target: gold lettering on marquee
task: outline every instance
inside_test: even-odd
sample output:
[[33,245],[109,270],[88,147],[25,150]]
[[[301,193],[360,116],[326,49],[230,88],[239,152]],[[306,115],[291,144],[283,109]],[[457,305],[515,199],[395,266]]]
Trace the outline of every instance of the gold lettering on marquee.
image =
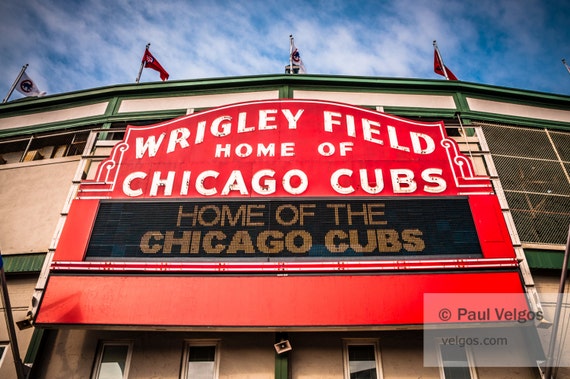
[[403,248],[410,252],[422,252],[425,248],[425,241],[421,238],[423,235],[422,231],[418,229],[407,229],[402,232],[402,238],[405,242],[403,244]]
[[240,230],[235,233],[232,238],[227,250],[227,254],[235,254],[241,251],[241,252],[253,254],[255,253],[255,249],[253,245],[252,239],[247,231]]
[[337,243],[337,241],[342,240],[347,238],[349,236],[344,231],[338,230],[331,230],[325,234],[325,245],[328,250],[333,253],[342,253],[346,251],[349,247],[349,245],[345,243]]
[[213,243],[214,239],[219,241],[223,241],[226,237],[224,233],[220,231],[211,231],[206,233],[203,239],[203,248],[207,254],[219,254],[227,247],[221,243],[214,246]]
[[378,247],[381,252],[399,252],[403,246],[399,240],[399,235],[397,231],[392,229],[385,229],[381,230],[377,230]]
[[166,231],[165,235],[163,247],[163,253],[168,254],[172,252],[173,245],[176,245],[180,246],[180,253],[189,253],[190,249],[190,243],[191,231],[183,231],[182,237],[178,238],[174,237],[174,231]]
[[[293,225],[293,224],[297,223],[299,216],[298,210],[297,209],[294,205],[290,204],[285,204],[279,206],[276,211],[276,220],[280,225],[289,226]],[[284,220],[282,216],[282,214],[284,210],[290,210],[292,213],[292,215],[288,221]]]
[[162,241],[163,237],[162,233],[155,231],[150,231],[145,233],[141,239],[140,247],[142,252],[146,254],[154,254],[160,251],[163,245],[157,244],[153,244],[151,247],[150,243],[151,239],[158,241]]
[[[293,253],[307,253],[312,246],[312,238],[311,234],[305,231],[298,230],[292,231],[286,235],[285,240],[285,244],[287,249]],[[297,246],[296,241],[300,239],[303,243],[299,246]]]
[[[426,247],[422,229],[415,228],[399,230],[393,229],[368,229],[360,227],[366,225],[372,226],[387,225],[384,202],[360,202],[340,203],[321,203],[320,208],[314,203],[282,203],[273,210],[268,204],[257,203],[216,205],[210,204],[180,205],[176,217],[177,230],[157,231],[149,231],[143,234],[140,241],[140,251],[144,254],[164,254],[249,255],[262,254],[275,255],[284,253],[291,255],[307,254],[312,250],[316,224],[317,220],[313,219],[317,214],[324,220],[333,220],[338,229],[325,230],[318,234],[317,250],[324,248],[326,253],[337,254],[361,254],[422,253]],[[271,223],[283,227],[306,226],[308,230],[301,229],[291,230],[272,230],[259,228]],[[214,226],[227,227],[243,226],[240,230],[211,230]],[[207,228],[205,230],[191,230],[195,226]]]
[[350,230],[349,233],[350,246],[355,252],[360,253],[370,253],[374,251],[377,247],[376,238],[376,234],[374,230],[366,230],[367,240],[367,244],[363,246],[359,239],[358,230]]
[[257,240],[257,246],[259,250],[263,253],[268,254],[277,254],[283,251],[284,245],[284,233],[277,231],[271,230],[267,230],[259,233]]

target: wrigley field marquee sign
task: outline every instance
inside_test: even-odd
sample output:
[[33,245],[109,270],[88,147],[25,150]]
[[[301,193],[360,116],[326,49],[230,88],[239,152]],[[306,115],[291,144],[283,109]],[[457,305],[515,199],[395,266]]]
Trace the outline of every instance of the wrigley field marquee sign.
[[448,137],[442,122],[417,122],[354,106],[324,101],[272,100],[230,105],[186,116],[156,125],[128,128],[123,141],[115,146],[109,158],[101,163],[94,179],[82,181],[75,203],[84,204],[92,218],[85,221],[82,260],[149,260],[200,261],[244,259],[251,261],[300,258],[321,260],[386,259],[449,259],[486,257],[489,243],[497,242],[495,225],[500,213],[488,178],[475,175],[471,162],[459,152],[458,144]]
[[170,198],[340,196],[415,196],[456,195],[462,192],[491,192],[488,178],[475,177],[470,162],[460,154],[457,145],[447,137],[442,123],[423,123],[408,121],[370,110],[327,102],[281,100],[256,102],[219,108],[148,127],[129,127],[123,142],[116,147],[111,158],[102,165],[95,183],[84,182],[79,196],[87,198],[105,189],[105,197],[137,199]]
[[[128,127],[123,140],[114,146],[108,158],[100,163],[94,176],[82,181],[70,206],[53,255],[46,288],[34,323],[48,327],[56,325],[167,328],[210,331],[236,328],[265,331],[279,328],[362,327],[366,325],[418,325],[424,323],[423,293],[523,293],[518,263],[499,200],[492,190],[490,178],[476,175],[470,159],[461,154],[457,143],[447,136],[443,122],[416,122],[356,106],[325,101],[284,99],[234,104],[206,110],[155,125]],[[519,309],[527,304],[510,302]]]

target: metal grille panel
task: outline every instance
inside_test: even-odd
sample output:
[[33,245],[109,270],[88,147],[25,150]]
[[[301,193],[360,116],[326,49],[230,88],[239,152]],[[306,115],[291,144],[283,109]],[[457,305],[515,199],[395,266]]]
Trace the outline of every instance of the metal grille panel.
[[492,154],[524,157],[531,158],[557,160],[556,155],[544,130],[538,130],[508,127],[501,127],[497,126],[483,125],[482,128]]
[[567,240],[568,225],[570,221],[570,198],[566,197],[547,195],[536,195],[524,193],[515,193],[511,192],[506,194],[514,221],[516,225],[520,240],[523,242],[535,242],[547,244],[560,244]]
[[566,162],[570,162],[570,133],[553,132],[549,132],[552,140],[559,155],[561,160]]
[[569,178],[570,168],[570,133],[498,125],[485,123],[481,125],[521,241],[527,243],[552,244],[565,245],[570,219],[570,182]]
[[504,190],[507,191],[511,190],[545,194],[570,195],[570,186],[559,162],[553,161],[545,161],[499,156],[494,156],[493,158]]

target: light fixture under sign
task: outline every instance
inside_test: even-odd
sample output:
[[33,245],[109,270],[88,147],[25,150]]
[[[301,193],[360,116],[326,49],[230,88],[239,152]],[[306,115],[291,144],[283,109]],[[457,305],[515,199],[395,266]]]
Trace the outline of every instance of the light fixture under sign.
[[275,344],[274,345],[277,354],[281,354],[286,352],[292,350],[292,347],[289,341],[290,340],[281,340],[281,341]]

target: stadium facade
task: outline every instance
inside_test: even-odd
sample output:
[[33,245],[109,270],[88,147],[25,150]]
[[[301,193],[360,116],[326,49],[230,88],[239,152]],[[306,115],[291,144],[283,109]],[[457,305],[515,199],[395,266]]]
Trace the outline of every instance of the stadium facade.
[[[549,351],[555,301],[570,218],[570,97],[456,81],[310,75],[269,75],[121,85],[13,101],[0,105],[0,244],[25,375],[36,378],[364,378],[541,377]],[[0,377],[18,377],[7,325],[1,325]],[[560,343],[552,355],[560,378],[568,372],[570,352]],[[568,333],[563,322],[556,340],[562,342]]]

